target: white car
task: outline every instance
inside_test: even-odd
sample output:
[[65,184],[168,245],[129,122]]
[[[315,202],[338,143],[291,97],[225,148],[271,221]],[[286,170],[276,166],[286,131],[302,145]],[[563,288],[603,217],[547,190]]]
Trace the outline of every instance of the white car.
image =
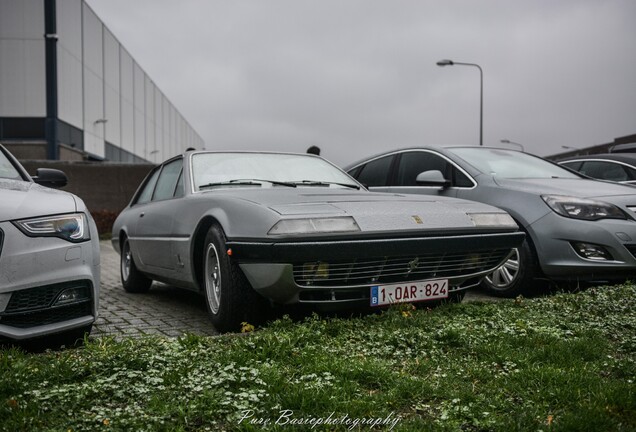
[[49,342],[56,341],[62,344],[70,344],[90,332],[97,315],[100,280],[99,241],[96,225],[81,199],[72,194],[50,188],[65,186],[67,178],[60,170],[38,169],[37,176],[32,178],[12,155],[0,144],[0,338],[19,340],[38,338]]

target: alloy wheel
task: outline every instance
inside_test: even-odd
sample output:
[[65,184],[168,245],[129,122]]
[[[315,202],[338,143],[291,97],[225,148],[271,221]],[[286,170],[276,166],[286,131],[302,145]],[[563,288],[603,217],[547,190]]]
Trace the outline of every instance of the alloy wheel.
[[132,263],[132,257],[130,247],[128,241],[126,240],[123,247],[121,258],[121,268],[122,278],[127,281],[130,276],[131,267]]
[[499,267],[490,274],[485,277],[486,282],[494,289],[501,289],[501,290],[509,288],[516,280],[519,274],[520,268],[520,256],[518,248],[514,248],[510,257]]
[[212,313],[217,314],[220,306],[221,290],[221,283],[220,264],[216,248],[213,243],[209,243],[206,250],[205,267],[205,291],[208,304]]

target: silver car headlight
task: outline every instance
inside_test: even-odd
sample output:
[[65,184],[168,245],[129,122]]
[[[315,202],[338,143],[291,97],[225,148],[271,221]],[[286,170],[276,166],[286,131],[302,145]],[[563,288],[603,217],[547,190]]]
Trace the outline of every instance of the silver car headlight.
[[86,215],[83,213],[75,213],[73,214],[68,214],[19,220],[13,222],[25,235],[32,237],[57,237],[72,242],[81,242],[90,240],[90,232]]
[[268,232],[269,235],[283,235],[306,234],[331,233],[353,232],[360,231],[360,228],[353,217],[348,216],[346,217],[315,218],[287,219],[283,219],[276,223]]
[[627,215],[617,206],[605,202],[588,199],[567,196],[553,195],[542,195],[542,198],[551,209],[560,215],[571,218],[591,221],[603,219],[628,219]]
[[509,214],[505,213],[468,213],[468,214],[472,220],[474,225],[478,227],[486,227],[509,228],[518,228],[518,226],[514,220]]

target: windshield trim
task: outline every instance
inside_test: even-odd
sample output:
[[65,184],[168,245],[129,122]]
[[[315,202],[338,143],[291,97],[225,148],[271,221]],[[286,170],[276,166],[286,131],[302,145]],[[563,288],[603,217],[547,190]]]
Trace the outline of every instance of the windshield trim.
[[19,178],[0,177],[0,179],[6,180],[23,181],[32,183],[33,181],[31,177],[17,160],[4,146],[0,145],[0,157],[4,157],[15,170],[18,174]]

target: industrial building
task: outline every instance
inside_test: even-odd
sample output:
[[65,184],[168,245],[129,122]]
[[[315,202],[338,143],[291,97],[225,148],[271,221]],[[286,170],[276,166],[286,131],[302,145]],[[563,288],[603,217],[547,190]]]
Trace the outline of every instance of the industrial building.
[[0,141],[22,159],[76,160],[81,159],[134,163],[158,162],[184,151],[187,147],[204,148],[203,140],[88,5],[82,0],[0,0]]

